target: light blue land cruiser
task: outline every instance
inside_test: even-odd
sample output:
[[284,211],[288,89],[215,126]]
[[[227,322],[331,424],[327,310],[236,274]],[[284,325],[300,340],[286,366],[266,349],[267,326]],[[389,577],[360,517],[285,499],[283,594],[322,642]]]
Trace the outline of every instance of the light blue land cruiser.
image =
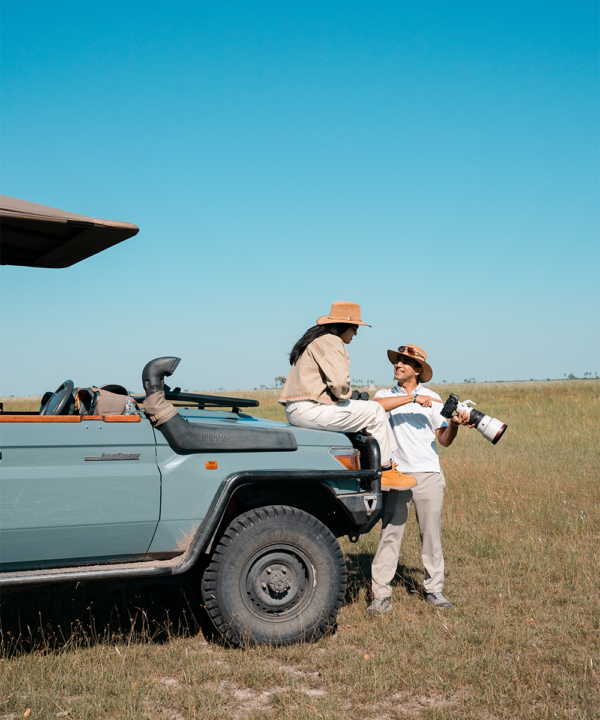
[[[0,588],[91,580],[182,575],[202,560],[205,567],[198,590],[217,629],[232,644],[292,642],[319,638],[334,622],[345,595],[347,573],[344,557],[336,537],[367,533],[380,516],[381,502],[379,446],[365,434],[350,435],[305,429],[252,417],[243,410],[258,405],[258,401],[171,391],[163,382],[178,366],[178,358],[159,358],[145,365],[142,378],[147,397],[160,392],[179,412],[156,427],[145,410],[130,414],[85,414],[85,407],[75,405],[73,383],[67,380],[44,404],[42,413],[0,412]],[[49,233],[48,207],[37,224],[30,214],[20,224],[0,210],[3,234],[3,263],[49,267],[64,266],[103,249],[98,241],[86,255],[84,242],[69,241],[76,251],[68,263],[68,242],[58,249],[61,265],[44,263],[44,257],[57,257],[57,240],[51,248],[37,248],[35,260],[19,253],[28,231],[37,243],[44,227]],[[106,239],[110,222],[83,218],[79,227],[93,239],[93,223],[102,223],[104,248],[114,243]],[[18,229],[11,236],[11,222]]]

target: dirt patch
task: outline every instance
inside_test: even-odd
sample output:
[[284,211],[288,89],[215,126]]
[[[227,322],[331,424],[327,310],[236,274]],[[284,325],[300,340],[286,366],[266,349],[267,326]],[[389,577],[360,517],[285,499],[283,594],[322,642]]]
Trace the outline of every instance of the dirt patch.
[[247,688],[242,688],[234,691],[232,696],[236,704],[231,708],[232,716],[236,720],[248,717],[253,711],[270,711],[269,705],[271,696],[275,693],[283,691],[283,688],[276,688],[260,692]]
[[313,672],[305,672],[301,670],[295,666],[291,665],[279,665],[278,669],[289,674],[290,675],[296,677],[312,677],[314,678],[321,677],[321,672],[317,671]]
[[152,719],[153,720],[188,720],[181,713],[174,709],[158,705],[154,703],[148,703],[148,710]]
[[[277,686],[260,691],[244,687],[234,687],[231,682],[224,680],[219,683],[219,690],[230,693],[228,705],[229,716],[235,720],[241,720],[254,712],[270,713],[275,709],[270,705],[272,697],[277,694],[290,692],[287,688]],[[309,698],[322,698],[329,694],[327,690],[320,688],[297,687],[294,692],[304,694]],[[296,705],[292,701],[292,706]]]
[[387,700],[377,703],[361,706],[374,712],[383,711],[383,715],[376,716],[379,720],[390,717],[385,711],[393,711],[393,717],[400,713],[402,717],[411,718],[421,718],[427,711],[446,709],[457,706],[467,699],[470,693],[468,689],[464,688],[449,696],[437,694],[428,695],[422,694],[413,694],[408,691],[396,693]]
[[177,543],[176,548],[179,553],[183,553],[187,551],[196,534],[197,530],[199,526],[197,525],[192,529],[187,532],[182,533],[182,537]]
[[160,677],[162,678],[157,678],[157,682],[165,687],[172,688],[179,687],[180,683],[176,678],[170,677]]

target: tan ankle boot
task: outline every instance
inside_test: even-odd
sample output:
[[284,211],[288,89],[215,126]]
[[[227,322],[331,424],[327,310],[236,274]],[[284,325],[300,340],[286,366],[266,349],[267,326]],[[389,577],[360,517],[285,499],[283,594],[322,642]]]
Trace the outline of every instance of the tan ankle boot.
[[405,475],[398,470],[396,464],[392,463],[392,469],[383,471],[381,481],[382,487],[387,487],[395,489],[404,490],[411,489],[417,485],[417,481],[413,476]]

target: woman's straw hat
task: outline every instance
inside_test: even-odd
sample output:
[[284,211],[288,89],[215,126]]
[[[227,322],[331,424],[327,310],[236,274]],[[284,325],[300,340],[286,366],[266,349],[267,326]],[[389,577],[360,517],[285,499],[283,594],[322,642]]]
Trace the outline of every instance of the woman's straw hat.
[[332,303],[331,311],[329,315],[318,318],[317,325],[321,325],[337,323],[342,323],[372,327],[361,320],[360,306],[356,304],[348,302],[341,301]]
[[395,364],[401,356],[407,357],[419,363],[423,369],[419,377],[419,381],[424,383],[430,381],[433,375],[432,369],[426,361],[427,357],[427,353],[421,348],[413,344],[409,344],[404,346],[400,346],[397,351],[389,350],[386,352],[391,363]]

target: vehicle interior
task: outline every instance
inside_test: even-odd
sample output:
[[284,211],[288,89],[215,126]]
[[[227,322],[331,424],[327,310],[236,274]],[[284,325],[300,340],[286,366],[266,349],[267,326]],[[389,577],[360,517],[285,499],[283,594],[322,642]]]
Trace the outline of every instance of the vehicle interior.
[[[83,419],[102,419],[107,422],[139,422],[141,418],[139,408],[143,405],[144,396],[131,396],[124,387],[116,384],[104,385],[99,388],[92,387],[76,388],[72,380],[66,380],[53,392],[45,392],[38,411],[5,411],[0,402],[0,422],[79,422]],[[234,413],[241,413],[241,408],[258,407],[260,401],[244,398],[226,397],[184,392],[178,387],[172,390],[165,384],[165,398],[177,407],[183,407],[201,409],[218,409],[231,408]],[[123,412],[115,412],[120,406],[113,404],[110,412],[101,412],[101,405],[97,403],[99,391],[112,396],[119,396],[125,399]],[[127,406],[127,400],[131,401],[133,405]]]

